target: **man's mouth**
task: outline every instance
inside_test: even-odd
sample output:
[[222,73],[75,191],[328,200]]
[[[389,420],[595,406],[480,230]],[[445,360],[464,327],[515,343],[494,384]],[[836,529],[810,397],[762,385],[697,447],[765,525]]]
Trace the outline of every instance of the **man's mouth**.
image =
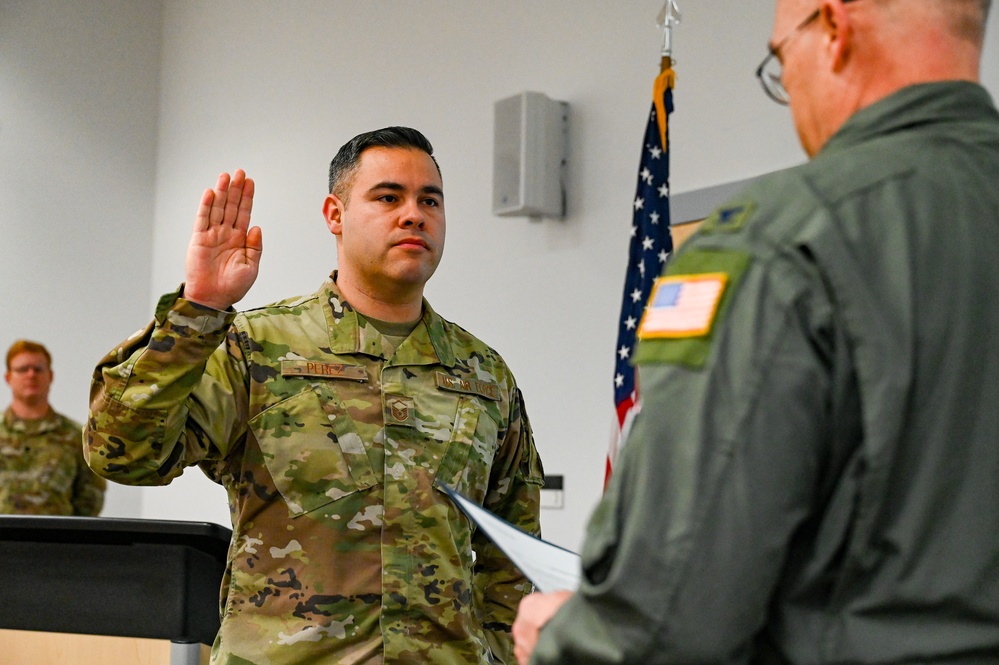
[[429,250],[430,248],[428,243],[421,238],[415,237],[407,237],[396,243],[396,246],[405,247],[417,247]]

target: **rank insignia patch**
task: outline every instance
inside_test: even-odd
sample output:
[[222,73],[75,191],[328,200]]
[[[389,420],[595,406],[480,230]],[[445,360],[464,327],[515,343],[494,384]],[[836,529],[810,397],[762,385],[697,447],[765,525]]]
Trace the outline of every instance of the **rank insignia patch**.
[[406,396],[386,395],[386,403],[387,411],[386,416],[386,421],[396,425],[413,426],[413,419],[414,403],[413,399]]
[[719,208],[702,223],[700,229],[705,232],[732,232],[740,230],[756,209],[755,203],[747,202]]
[[638,330],[638,335],[640,339],[700,337],[707,335],[710,331],[728,280],[727,273],[702,273],[698,274],[674,275],[657,279]]

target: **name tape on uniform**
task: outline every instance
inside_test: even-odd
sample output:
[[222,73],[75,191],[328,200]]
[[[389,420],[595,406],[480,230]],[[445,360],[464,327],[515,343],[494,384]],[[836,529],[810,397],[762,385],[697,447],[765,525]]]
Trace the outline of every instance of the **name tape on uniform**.
[[282,360],[281,365],[281,376],[303,376],[313,378],[321,378],[344,379],[366,382],[368,378],[364,367],[339,363],[299,360]]
[[724,273],[706,273],[702,274],[673,275],[657,279],[638,330],[638,337],[643,338],[676,338],[704,336],[710,331],[728,280],[728,275]]

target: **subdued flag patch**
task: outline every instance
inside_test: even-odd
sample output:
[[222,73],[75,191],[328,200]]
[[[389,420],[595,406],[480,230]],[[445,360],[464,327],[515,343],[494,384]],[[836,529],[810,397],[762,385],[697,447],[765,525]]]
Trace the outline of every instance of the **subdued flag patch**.
[[673,275],[657,279],[638,330],[640,339],[698,337],[707,335],[710,331],[728,280],[727,273],[705,273],[699,274]]

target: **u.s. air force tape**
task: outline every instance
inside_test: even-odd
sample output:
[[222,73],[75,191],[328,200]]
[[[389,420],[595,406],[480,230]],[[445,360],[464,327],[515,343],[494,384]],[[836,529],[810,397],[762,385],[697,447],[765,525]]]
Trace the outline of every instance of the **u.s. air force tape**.
[[493,401],[497,401],[501,400],[499,387],[497,384],[475,379],[464,379],[451,376],[442,372],[436,372],[436,384],[439,389],[462,393],[473,394],[480,396]]

